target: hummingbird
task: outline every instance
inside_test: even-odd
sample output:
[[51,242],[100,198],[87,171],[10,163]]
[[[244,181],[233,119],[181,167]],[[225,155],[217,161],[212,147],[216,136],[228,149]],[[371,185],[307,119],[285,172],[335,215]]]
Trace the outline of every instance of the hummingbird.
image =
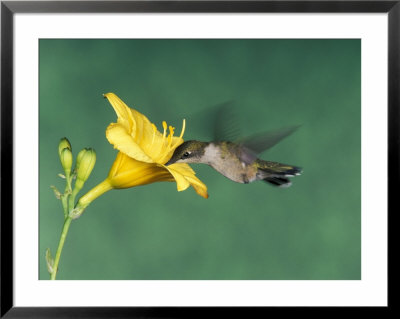
[[296,166],[260,159],[257,155],[272,147],[282,139],[295,131],[298,126],[281,129],[277,131],[262,133],[241,140],[237,142],[225,141],[216,141],[208,142],[193,140],[186,141],[175,150],[171,158],[165,165],[176,163],[198,163],[207,164],[232,181],[245,184],[260,180],[264,181],[272,185],[280,187],[288,187],[292,184],[289,178],[301,174],[302,169]]

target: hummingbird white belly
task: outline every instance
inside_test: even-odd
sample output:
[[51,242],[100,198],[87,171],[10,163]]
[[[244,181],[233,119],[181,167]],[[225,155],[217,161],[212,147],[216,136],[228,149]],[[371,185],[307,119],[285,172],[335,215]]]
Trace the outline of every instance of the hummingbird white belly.
[[248,165],[241,161],[234,152],[234,151],[220,145],[215,145],[214,143],[210,143],[204,150],[204,154],[203,161],[212,167],[216,170],[221,174],[233,181],[240,183],[249,183],[255,181],[257,178],[257,167],[254,165]]

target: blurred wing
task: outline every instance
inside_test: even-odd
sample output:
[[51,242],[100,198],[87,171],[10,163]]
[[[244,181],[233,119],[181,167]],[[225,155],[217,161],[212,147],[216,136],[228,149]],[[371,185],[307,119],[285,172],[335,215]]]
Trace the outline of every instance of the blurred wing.
[[251,164],[257,158],[259,154],[266,150],[271,148],[275,145],[280,141],[291,134],[301,126],[290,126],[292,127],[283,128],[278,130],[266,132],[259,133],[240,140],[239,142],[241,146],[241,160],[248,164]]
[[233,141],[238,139],[240,135],[240,127],[236,113],[233,101],[229,101],[220,104],[213,107],[213,110],[215,110],[215,114],[213,114],[214,124],[214,134],[213,141]]
[[237,140],[240,136],[240,126],[236,112],[235,103],[231,100],[226,102],[206,107],[191,114],[185,115],[187,127],[187,133],[185,133],[185,140],[190,139],[206,141],[230,141]]

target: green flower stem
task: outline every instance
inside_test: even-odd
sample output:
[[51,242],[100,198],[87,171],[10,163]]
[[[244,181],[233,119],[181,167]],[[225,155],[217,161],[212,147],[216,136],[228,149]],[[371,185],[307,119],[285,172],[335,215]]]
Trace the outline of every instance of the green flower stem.
[[75,200],[76,196],[83,187],[84,185],[84,181],[77,179],[77,180],[75,183],[74,189],[73,189],[71,194],[69,198],[69,203],[68,203],[70,212],[75,206]]
[[65,193],[61,196],[61,200],[63,208],[64,218],[67,218],[68,216],[68,199],[71,193],[72,193],[71,184],[72,177],[71,177],[69,172],[67,172],[66,175],[66,186],[64,192]]
[[58,266],[61,254],[64,244],[70,225],[72,220],[72,218],[68,217],[65,220],[62,231],[59,243],[55,257],[53,269],[50,279],[55,281],[58,268]]
[[[64,207],[64,201],[68,202],[70,209],[69,213],[65,219],[55,258],[53,267],[50,279],[55,281],[56,277],[61,254],[66,238],[71,222],[75,218],[79,217],[82,213],[85,208],[95,199],[107,191],[113,188],[112,187],[107,178],[106,180],[101,183],[88,192],[88,193],[81,197],[75,209],[73,209],[75,200],[77,194],[83,186],[78,183],[78,188],[75,183],[75,187],[71,194],[62,197]],[[80,213],[74,217],[73,211],[77,209]],[[65,215],[65,209],[64,212]]]
[[67,218],[68,216],[68,195],[64,194],[63,194],[61,198],[62,203],[63,207],[64,218]]
[[67,184],[65,188],[64,194],[61,196],[61,200],[63,208],[64,218],[67,218],[68,216],[68,200],[69,196],[71,193],[70,187],[70,183],[67,182]]
[[108,178],[93,188],[79,199],[78,204],[77,202],[77,207],[86,208],[90,203],[103,194],[108,191],[112,189],[113,189],[113,187],[110,182]]
[[72,191],[72,195],[71,193],[69,197],[69,203],[68,205],[70,208],[71,211],[74,207],[75,205],[75,200],[76,194],[79,192],[75,191],[77,189],[75,188],[73,192]]
[[65,190],[71,192],[72,190],[71,184],[72,178],[70,172],[66,172],[66,186]]

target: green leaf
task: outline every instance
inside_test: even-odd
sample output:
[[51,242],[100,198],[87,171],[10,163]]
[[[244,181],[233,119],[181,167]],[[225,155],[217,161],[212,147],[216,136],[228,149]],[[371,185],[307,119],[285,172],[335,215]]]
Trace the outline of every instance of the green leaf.
[[55,195],[57,199],[60,199],[62,195],[61,194],[55,186],[51,185],[50,188],[53,189]]
[[46,251],[46,255],[45,255],[47,267],[48,272],[49,272],[51,275],[53,271],[54,261],[54,260],[52,256],[49,248],[47,248]]

